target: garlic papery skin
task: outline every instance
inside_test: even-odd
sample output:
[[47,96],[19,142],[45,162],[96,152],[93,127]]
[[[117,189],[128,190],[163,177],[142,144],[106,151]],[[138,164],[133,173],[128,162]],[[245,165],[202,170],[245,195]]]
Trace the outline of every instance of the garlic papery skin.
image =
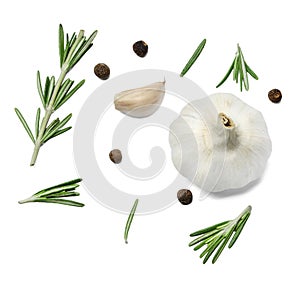
[[[211,95],[206,98],[192,102],[183,108],[179,117],[171,124],[169,140],[172,152],[172,160],[176,168],[180,173],[202,189],[209,192],[219,192],[224,190],[241,188],[261,177],[264,171],[267,161],[270,156],[272,149],[272,145],[264,119],[261,113],[244,102],[232,94],[219,93]],[[192,139],[198,146],[191,147]]]
[[161,82],[158,82],[150,84],[146,86],[134,89],[123,91],[115,95],[114,102],[116,109],[129,116],[137,118],[143,118],[151,115],[157,111],[163,100],[165,93],[165,81]]

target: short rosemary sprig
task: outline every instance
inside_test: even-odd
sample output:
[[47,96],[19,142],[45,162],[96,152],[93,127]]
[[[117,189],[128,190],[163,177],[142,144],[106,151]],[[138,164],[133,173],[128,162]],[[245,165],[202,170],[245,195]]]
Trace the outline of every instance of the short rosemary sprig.
[[248,206],[238,217],[233,220],[227,221],[222,222],[204,229],[194,232],[189,236],[194,237],[199,236],[188,244],[190,247],[196,245],[194,248],[194,252],[198,250],[205,245],[207,246],[200,255],[200,259],[204,257],[203,261],[204,265],[210,257],[214,252],[217,248],[217,250],[212,260],[212,263],[215,263],[231,238],[231,240],[228,246],[230,248],[234,245],[239,236],[243,229],[251,213],[251,206]]
[[73,114],[70,114],[61,120],[57,118],[48,125],[51,115],[64,104],[67,100],[71,98],[78,89],[84,84],[85,80],[81,81],[72,88],[74,81],[65,78],[67,74],[93,45],[93,41],[98,31],[94,31],[89,38],[84,37],[84,32],[82,29],[77,35],[74,32],[70,38],[68,34],[65,35],[62,25],[59,25],[59,52],[61,72],[57,81],[54,76],[46,77],[44,89],[42,86],[40,72],[37,72],[37,88],[45,113],[40,123],[40,107],[37,111],[35,123],[35,135],[33,134],[21,112],[15,107],[15,111],[19,119],[23,125],[27,133],[34,144],[34,150],[30,164],[32,167],[35,163],[40,149],[42,145],[51,139],[71,129],[71,127],[64,127],[71,118]]
[[54,203],[66,205],[79,207],[83,207],[85,205],[84,204],[70,200],[64,199],[63,198],[75,196],[79,196],[80,194],[79,193],[75,191],[77,187],[80,187],[78,183],[82,181],[82,179],[76,179],[56,185],[39,191],[30,197],[26,199],[20,201],[17,203],[21,204],[33,202],[37,202]]
[[128,242],[128,235],[132,221],[135,214],[135,213],[138,203],[138,201],[140,200],[136,199],[131,210],[126,223],[124,234],[124,238],[126,245]]
[[238,49],[235,55],[235,57],[230,67],[224,77],[216,87],[217,88],[223,84],[227,79],[231,73],[232,71],[233,73],[233,79],[237,84],[240,79],[240,91],[242,92],[243,88],[243,84],[246,91],[249,91],[248,72],[254,79],[258,80],[258,76],[255,73],[249,66],[246,62],[243,55],[242,51],[238,43],[237,45],[237,49]]

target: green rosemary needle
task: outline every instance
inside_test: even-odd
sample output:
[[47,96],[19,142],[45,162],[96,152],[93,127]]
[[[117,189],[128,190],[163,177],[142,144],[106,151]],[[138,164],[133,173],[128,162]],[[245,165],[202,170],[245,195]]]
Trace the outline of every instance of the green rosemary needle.
[[206,39],[204,39],[199,45],[195,51],[194,52],[192,56],[189,60],[188,62],[182,71],[180,75],[182,77],[184,76],[195,62],[203,50],[205,46],[206,42]]
[[[252,208],[249,205],[238,217],[233,220],[225,221],[189,234],[192,237],[199,236],[189,243],[189,247],[194,246],[194,251],[198,250],[202,247],[206,245],[206,247],[202,253],[200,254],[200,258],[204,258],[203,263],[205,264],[212,254],[216,251],[211,263],[215,263],[221,254],[228,242],[229,242],[228,247],[231,248],[235,243],[243,229],[247,221],[250,216]],[[231,240],[229,243],[230,238]]]
[[92,47],[94,38],[96,37],[97,31],[94,31],[89,38],[85,38],[83,29],[78,34],[74,33],[70,38],[68,34],[65,35],[62,25],[59,25],[59,52],[61,72],[57,81],[54,76],[46,77],[44,89],[42,86],[40,72],[37,72],[37,88],[45,113],[40,123],[40,109],[37,110],[35,125],[35,137],[33,134],[21,112],[15,107],[15,111],[18,117],[30,138],[34,144],[34,149],[30,164],[32,167],[35,163],[41,146],[51,139],[71,129],[71,127],[64,127],[73,114],[70,114],[62,120],[57,119],[48,125],[51,115],[64,104],[67,100],[71,98],[80,87],[84,84],[85,80],[82,80],[72,88],[74,81],[65,78],[67,74],[78,62],[91,47]]
[[21,200],[17,203],[21,204],[33,202],[37,202],[54,203],[67,205],[71,206],[82,207],[84,206],[84,204],[70,200],[64,199],[64,198],[68,197],[77,196],[81,195],[79,193],[75,191],[77,187],[79,187],[78,183],[82,181],[82,179],[76,179],[56,185],[39,191],[28,198],[23,200]]
[[124,234],[124,238],[126,245],[128,242],[128,235],[129,231],[133,218],[135,214],[135,213],[138,203],[138,201],[140,200],[136,199],[131,210],[126,223]]
[[255,73],[247,64],[244,58],[244,56],[240,47],[238,43],[237,45],[237,51],[235,55],[235,57],[232,63],[224,77],[219,83],[216,87],[217,88],[223,84],[227,79],[231,73],[232,71],[233,73],[233,79],[236,83],[240,82],[240,90],[242,93],[243,87],[243,85],[246,91],[249,91],[248,72],[254,79],[258,80],[258,76]]

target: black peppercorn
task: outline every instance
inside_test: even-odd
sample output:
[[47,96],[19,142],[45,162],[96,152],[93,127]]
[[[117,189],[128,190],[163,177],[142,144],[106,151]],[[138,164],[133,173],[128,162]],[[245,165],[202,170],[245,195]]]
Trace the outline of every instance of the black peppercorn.
[[109,157],[112,162],[116,164],[119,164],[122,160],[122,154],[120,150],[119,149],[115,149],[113,150],[109,153]]
[[110,74],[110,69],[107,65],[103,63],[101,63],[97,64],[94,68],[94,72],[97,77],[103,80],[105,80],[109,78]]
[[190,190],[186,189],[182,189],[177,192],[177,197],[180,203],[184,205],[188,205],[192,202],[193,198],[192,192]]
[[282,97],[281,91],[277,89],[273,89],[268,92],[268,96],[269,100],[273,102],[274,103],[279,103],[281,101]]
[[133,51],[140,57],[145,57],[147,54],[148,50],[148,46],[145,42],[141,40],[142,41],[138,41],[133,44]]

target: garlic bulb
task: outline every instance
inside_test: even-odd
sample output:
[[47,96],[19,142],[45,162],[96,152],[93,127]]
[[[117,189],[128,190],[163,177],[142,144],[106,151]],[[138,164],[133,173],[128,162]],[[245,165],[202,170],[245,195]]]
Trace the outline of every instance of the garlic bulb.
[[261,113],[248,105],[232,94],[214,94],[206,98],[192,102],[184,107],[179,117],[171,124],[169,140],[172,151],[172,160],[177,170],[195,184],[206,191],[211,192],[217,192],[229,189],[240,188],[257,179],[262,175],[267,161],[271,153],[272,147],[266,124]]
[[159,107],[164,97],[165,91],[165,81],[161,82],[158,82],[139,88],[123,91],[118,94],[116,94],[114,100],[115,108],[125,114],[133,117],[140,118],[146,117],[152,115]]

